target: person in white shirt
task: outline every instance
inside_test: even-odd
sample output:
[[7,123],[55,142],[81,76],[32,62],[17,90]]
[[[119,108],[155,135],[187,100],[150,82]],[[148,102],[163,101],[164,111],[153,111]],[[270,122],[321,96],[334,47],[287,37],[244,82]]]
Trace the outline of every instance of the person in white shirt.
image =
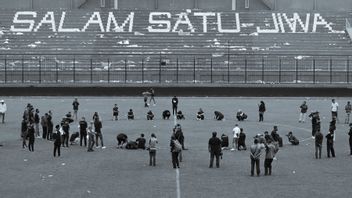
[[240,128],[239,128],[238,124],[235,124],[235,127],[233,129],[233,148],[230,150],[235,151],[233,150],[238,149],[238,141],[240,132]]
[[337,102],[336,103],[335,99],[332,99],[331,109],[332,117],[332,121],[335,117],[336,121],[338,121],[338,106],[339,106]]
[[7,110],[7,107],[4,101],[5,100],[0,100],[0,115],[2,118],[2,123],[4,123],[5,118],[5,114]]

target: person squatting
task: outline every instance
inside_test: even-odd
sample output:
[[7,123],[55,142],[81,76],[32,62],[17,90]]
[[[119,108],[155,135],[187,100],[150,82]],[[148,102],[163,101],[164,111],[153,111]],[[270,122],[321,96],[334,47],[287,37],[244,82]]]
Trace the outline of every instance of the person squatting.
[[[93,115],[92,120],[89,125],[83,116],[78,122],[78,131],[72,133],[70,125],[77,120],[78,102],[76,97],[73,104],[74,108],[74,115],[69,112],[63,117],[60,123],[56,125],[54,131],[53,116],[53,111],[49,110],[40,117],[40,111],[28,103],[24,110],[22,118],[21,127],[22,148],[28,147],[29,151],[34,152],[34,148],[35,138],[42,138],[45,140],[53,141],[53,157],[61,156],[61,147],[69,147],[68,141],[73,145],[77,142],[82,147],[87,147],[88,152],[94,151],[94,145],[99,148],[99,140],[102,149],[107,148],[104,146],[102,130],[103,126],[102,121],[97,111]],[[270,135],[267,131],[254,137],[253,143],[249,148],[250,158],[250,176],[260,175],[260,160],[261,156],[265,151],[264,170],[264,175],[272,175],[272,163],[279,151],[279,147],[283,147],[283,141],[278,132],[278,126],[274,126]],[[134,141],[129,141],[128,136],[124,133],[120,133],[116,136],[117,148],[136,149],[148,150],[149,154],[149,166],[155,166],[158,140],[153,132],[147,142],[143,133]],[[171,162],[173,168],[180,168],[180,164],[183,160],[182,151],[187,150],[185,147],[185,138],[181,124],[176,124],[172,130],[170,141]],[[222,159],[223,150],[229,150],[229,138],[224,132],[219,139],[217,136],[218,132],[214,131],[208,142],[208,150],[210,154],[209,168],[213,168],[214,158],[216,167],[220,168],[220,159]],[[312,127],[312,134],[315,144],[315,158],[320,159],[323,145],[324,136],[321,132],[321,126],[320,116],[318,111],[312,111],[308,117],[311,119]],[[334,147],[337,115],[337,107],[332,110],[332,119],[329,125],[329,132],[325,135],[327,156],[328,158],[335,157],[335,151]],[[232,151],[237,150],[247,150],[246,141],[246,135],[243,128],[236,123],[233,132]],[[181,111],[177,109],[178,105],[178,100],[176,96],[172,100],[172,113],[179,119],[186,119]],[[300,107],[300,123],[305,121],[305,114],[308,108],[305,100]],[[299,140],[294,136],[292,130],[287,134],[288,142],[294,145],[299,145]],[[263,115],[266,110],[263,100],[259,105],[259,122],[264,122]],[[352,155],[352,124],[349,124],[350,128],[348,132],[349,140],[350,155]],[[236,115],[237,121],[242,121],[247,118],[246,114],[239,110]],[[224,114],[219,111],[214,111],[214,120],[224,120]],[[196,120],[205,120],[204,111],[200,108],[196,115]],[[118,120],[118,108],[116,103],[113,108],[113,120]],[[170,119],[171,113],[169,110],[162,111],[162,119]],[[149,109],[146,118],[148,120],[154,120],[154,113]],[[345,124],[349,123],[349,119],[350,107],[348,102],[346,109],[347,117]],[[133,111],[131,108],[127,115],[127,119],[134,119]],[[237,117],[244,114],[246,118]],[[39,125],[43,127],[40,134]],[[333,100],[333,107],[335,101]]]

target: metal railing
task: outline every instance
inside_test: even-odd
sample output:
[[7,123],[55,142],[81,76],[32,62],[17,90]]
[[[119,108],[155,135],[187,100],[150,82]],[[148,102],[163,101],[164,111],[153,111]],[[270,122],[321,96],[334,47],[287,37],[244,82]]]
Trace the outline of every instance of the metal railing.
[[99,83],[103,84],[136,83],[162,83],[166,84],[175,83],[190,83],[194,84],[201,83],[205,84],[220,83],[236,83],[240,84],[263,83],[287,83],[291,84],[302,83],[341,83],[345,84],[350,83],[350,56],[317,56],[313,55],[297,56],[279,54],[281,55],[237,54],[226,54],[220,53],[211,55],[197,54],[171,55],[165,54],[136,55],[136,54],[113,55],[89,55],[83,54],[67,55],[46,55],[42,54],[22,55],[6,55],[0,56],[0,83],[5,84],[11,84],[15,83],[26,84],[79,84]]

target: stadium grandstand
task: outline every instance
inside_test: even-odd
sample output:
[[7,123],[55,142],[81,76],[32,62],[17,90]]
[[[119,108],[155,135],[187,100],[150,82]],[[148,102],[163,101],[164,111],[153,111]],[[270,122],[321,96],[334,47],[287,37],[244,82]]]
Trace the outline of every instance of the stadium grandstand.
[[320,0],[303,1],[275,0],[223,0],[219,1],[203,0],[99,0],[68,0],[64,1],[44,0],[2,0],[0,4],[0,82],[4,84],[19,83],[26,84],[65,83],[166,83],[238,83],[242,84],[283,83],[330,83],[347,84],[351,82],[350,61],[352,52],[350,23],[352,4],[349,0],[328,1]]

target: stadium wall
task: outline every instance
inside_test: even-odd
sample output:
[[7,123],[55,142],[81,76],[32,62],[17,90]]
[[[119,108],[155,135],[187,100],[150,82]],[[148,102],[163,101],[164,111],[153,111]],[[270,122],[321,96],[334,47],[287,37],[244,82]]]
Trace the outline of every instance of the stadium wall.
[[331,85],[293,85],[210,85],[174,85],[152,84],[130,85],[116,85],[106,86],[87,84],[83,85],[83,84],[74,86],[70,85],[52,85],[48,85],[38,86],[34,85],[30,86],[12,86],[6,85],[0,87],[0,96],[141,96],[143,92],[153,86],[157,96],[175,96],[173,95],[190,97],[194,96],[201,97],[242,97],[240,96],[249,97],[352,97],[352,87],[348,85],[343,86]]
[[[134,10],[135,9],[158,10],[170,10],[191,9],[222,10],[226,11],[231,10],[244,11],[267,10],[296,10],[309,11],[313,10],[322,11],[352,11],[352,0],[333,0],[335,1],[322,0],[249,0],[249,7],[245,7],[246,0],[167,0],[105,0],[105,8],[113,8]],[[0,8],[5,9],[30,9],[53,8],[73,9],[77,8],[90,9],[101,9],[100,0],[0,0]],[[118,5],[115,5],[116,1]]]

